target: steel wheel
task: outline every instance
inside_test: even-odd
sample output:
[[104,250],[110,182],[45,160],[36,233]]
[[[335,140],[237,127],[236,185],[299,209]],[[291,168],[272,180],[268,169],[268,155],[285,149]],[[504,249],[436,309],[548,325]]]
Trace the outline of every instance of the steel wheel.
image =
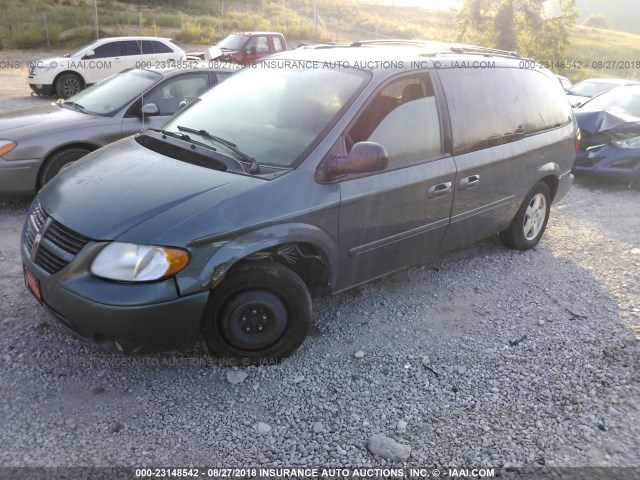
[[232,269],[223,282],[212,290],[203,320],[202,333],[209,350],[221,358],[232,360],[239,365],[275,363],[288,356],[300,346],[306,337],[311,321],[311,299],[306,286],[299,276],[283,265],[269,261],[263,262],[249,261]]
[[221,315],[221,332],[229,344],[236,348],[247,350],[259,350],[273,345],[281,338],[288,326],[287,308],[284,302],[276,295],[268,291],[256,290],[249,290],[235,295],[231,301],[224,308]]

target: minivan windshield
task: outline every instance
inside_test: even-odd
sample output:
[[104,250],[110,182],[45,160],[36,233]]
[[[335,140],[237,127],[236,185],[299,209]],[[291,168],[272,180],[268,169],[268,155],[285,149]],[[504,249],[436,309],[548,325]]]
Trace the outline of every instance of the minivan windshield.
[[68,98],[62,105],[67,104],[80,109],[85,113],[96,115],[110,115],[120,109],[160,79],[162,75],[160,73],[147,70],[133,69],[112,76]]
[[[167,121],[162,128],[179,133],[179,127],[206,131],[211,135],[223,138],[263,165],[279,167],[293,167],[303,153],[355,98],[370,78],[370,74],[359,70],[343,68],[277,68],[273,63],[267,64],[258,63],[239,72],[209,92]],[[201,140],[224,152],[224,147],[209,138]],[[285,66],[287,61],[280,60]],[[295,61],[288,61],[291,66]]]

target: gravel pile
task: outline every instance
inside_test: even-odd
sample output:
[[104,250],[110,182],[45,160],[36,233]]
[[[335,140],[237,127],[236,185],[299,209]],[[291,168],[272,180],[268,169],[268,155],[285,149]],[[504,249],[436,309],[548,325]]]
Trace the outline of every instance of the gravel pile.
[[640,193],[620,187],[580,183],[553,212],[547,233],[538,248],[524,253],[505,250],[495,238],[337,296],[315,299],[313,332],[298,352],[282,364],[246,367],[222,365],[202,348],[153,356],[124,357],[106,353],[73,337],[38,306],[23,286],[18,237],[29,200],[0,200],[0,394],[0,466],[15,466],[297,466],[352,467],[419,466],[424,467],[603,466],[640,467],[640,347]]

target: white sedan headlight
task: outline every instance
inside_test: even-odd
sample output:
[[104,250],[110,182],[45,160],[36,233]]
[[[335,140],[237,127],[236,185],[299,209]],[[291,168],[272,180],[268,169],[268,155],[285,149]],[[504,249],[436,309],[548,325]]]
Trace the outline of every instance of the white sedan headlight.
[[173,276],[186,267],[190,259],[189,253],[180,249],[157,246],[129,244],[129,243],[114,242],[107,245],[95,258],[91,266],[91,273],[99,277],[113,280],[135,282],[153,281]]

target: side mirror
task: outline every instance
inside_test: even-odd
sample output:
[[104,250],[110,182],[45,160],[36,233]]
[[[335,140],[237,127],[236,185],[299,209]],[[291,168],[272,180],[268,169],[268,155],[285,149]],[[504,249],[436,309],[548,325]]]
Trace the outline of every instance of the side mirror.
[[188,105],[188,100],[184,99],[180,101],[178,106],[178,110],[180,110]]
[[387,168],[389,159],[388,153],[382,145],[372,142],[358,142],[352,148],[347,157],[335,157],[329,160],[326,167],[329,177],[335,177],[350,174],[355,174],[370,173],[383,170]]
[[155,103],[148,103],[150,104],[145,104],[141,107],[140,112],[141,115],[157,115],[159,112],[159,110]]
[[95,56],[95,52],[94,50],[90,50],[84,54],[83,59],[92,58]]
[[256,46],[251,46],[245,50],[245,56],[252,55],[256,55],[257,53],[257,51]]

